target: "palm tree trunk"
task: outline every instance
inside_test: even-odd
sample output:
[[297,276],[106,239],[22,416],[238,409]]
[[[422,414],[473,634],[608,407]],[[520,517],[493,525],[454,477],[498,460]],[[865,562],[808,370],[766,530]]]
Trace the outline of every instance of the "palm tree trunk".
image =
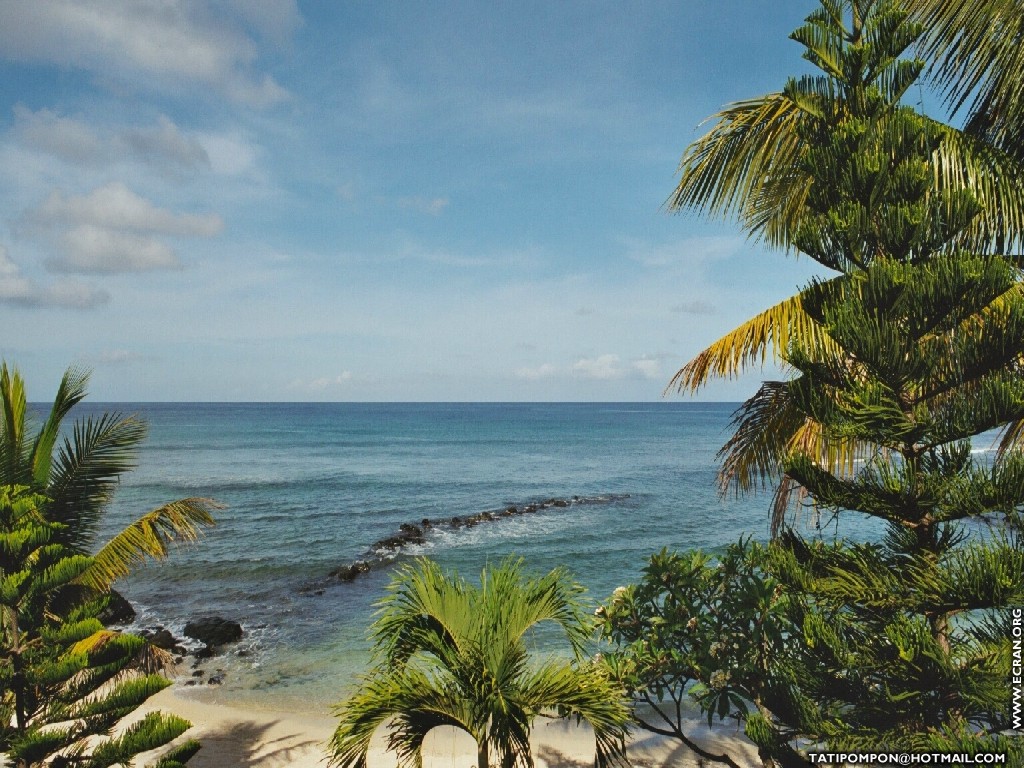
[[489,743],[485,734],[477,739],[478,747],[477,768],[489,768]]

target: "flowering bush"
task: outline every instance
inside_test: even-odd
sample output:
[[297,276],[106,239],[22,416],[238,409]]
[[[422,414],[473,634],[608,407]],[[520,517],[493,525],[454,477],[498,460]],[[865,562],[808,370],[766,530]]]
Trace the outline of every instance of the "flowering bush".
[[651,714],[637,710],[636,721],[647,730],[678,738],[706,758],[733,764],[727,756],[709,754],[690,741],[684,732],[688,699],[692,697],[710,723],[716,718],[762,719],[757,710],[778,699],[785,687],[773,679],[773,661],[780,656],[790,631],[786,599],[775,581],[761,569],[765,549],[746,540],[729,546],[719,558],[700,551],[683,553],[663,551],[651,557],[640,583],[615,590],[608,603],[597,610],[602,636],[613,644],[603,660],[636,700],[649,706]]

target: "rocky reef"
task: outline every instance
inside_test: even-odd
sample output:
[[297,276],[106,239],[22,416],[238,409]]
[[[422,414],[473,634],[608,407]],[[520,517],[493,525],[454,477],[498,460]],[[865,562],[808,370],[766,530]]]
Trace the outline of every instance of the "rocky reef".
[[[333,569],[328,575],[329,580],[346,583],[353,581],[361,575],[386,565],[407,548],[425,543],[431,534],[438,531],[455,531],[519,516],[534,514],[548,510],[565,510],[575,506],[610,503],[630,497],[627,493],[582,497],[577,495],[565,498],[555,497],[508,506],[494,510],[487,510],[468,515],[429,519],[402,523],[394,534],[375,541],[361,558]],[[320,592],[313,584],[308,591]]]

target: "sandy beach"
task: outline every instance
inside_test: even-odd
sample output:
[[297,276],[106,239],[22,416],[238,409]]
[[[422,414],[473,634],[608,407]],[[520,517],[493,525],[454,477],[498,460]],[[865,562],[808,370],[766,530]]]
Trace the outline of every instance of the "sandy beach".
[[[137,714],[156,709],[184,717],[194,724],[184,738],[196,738],[203,747],[189,763],[190,768],[230,768],[237,766],[248,768],[322,768],[326,762],[325,746],[337,723],[330,713],[310,715],[240,707],[234,704],[210,703],[173,686],[153,697]],[[533,748],[537,768],[586,768],[593,765],[594,745],[592,734],[565,721],[541,721],[535,727]],[[628,751],[632,764],[644,768],[695,768],[700,764],[696,755],[677,742],[637,731],[631,740]],[[474,768],[476,759],[475,746],[469,735],[455,729],[443,728],[432,733],[424,745],[424,768]],[[756,753],[733,726],[718,726],[710,730],[704,722],[693,721],[692,737],[705,748],[718,752],[726,749],[738,762],[757,766]],[[391,768],[396,765],[395,757],[386,751],[383,736],[378,734],[368,760],[369,768]],[[151,757],[137,762],[144,766]]]

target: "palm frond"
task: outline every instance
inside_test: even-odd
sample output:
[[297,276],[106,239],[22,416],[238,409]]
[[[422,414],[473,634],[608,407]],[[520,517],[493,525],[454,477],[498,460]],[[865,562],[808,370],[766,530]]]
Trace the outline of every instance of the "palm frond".
[[73,367],[66,370],[63,376],[49,414],[45,423],[36,438],[31,451],[32,477],[36,488],[45,488],[48,482],[52,459],[52,452],[58,438],[63,420],[70,412],[86,395],[86,388],[89,378],[89,372],[83,369]]
[[489,611],[504,614],[503,622],[510,644],[518,643],[529,630],[543,622],[554,622],[563,632],[575,654],[579,656],[590,636],[590,614],[583,609],[581,598],[584,590],[565,568],[557,568],[539,577],[529,578],[523,572],[523,561],[518,557],[504,562],[501,567],[487,571],[482,575],[480,605],[484,613]]
[[628,713],[622,689],[609,676],[606,669],[593,662],[587,662],[582,666],[557,659],[552,659],[533,671],[521,685],[521,696],[528,709],[538,713],[548,710],[555,710],[562,716],[578,718],[592,727],[597,745],[597,766],[625,765],[623,743],[628,731],[625,725]]
[[932,63],[928,73],[939,86],[950,108],[955,112],[966,106],[969,111],[966,131],[1021,155],[1021,138],[1024,134],[1024,90],[1020,85],[1024,80],[1024,16],[1017,0],[907,0],[907,7],[926,29],[919,49]]
[[402,565],[396,572],[385,596],[377,605],[378,611],[372,630],[372,636],[380,653],[384,654],[390,666],[402,666],[415,654],[422,651],[441,654],[452,648],[458,653],[466,638],[471,636],[470,622],[472,618],[470,587],[456,574],[446,575],[437,563],[426,559]]
[[795,170],[802,149],[796,128],[801,112],[797,104],[784,93],[772,93],[761,97],[731,104],[708,120],[716,122],[710,131],[689,146],[679,164],[680,181],[667,203],[670,210],[693,209],[715,217],[737,217],[752,236],[763,237],[771,246],[787,246],[786,232],[791,230],[791,222],[801,209],[810,180]]
[[3,485],[29,485],[30,476],[27,471],[25,459],[27,450],[25,432],[27,410],[24,382],[17,369],[9,369],[5,361],[0,368],[0,403],[3,413],[0,422],[0,469],[3,473]]
[[450,725],[464,729],[476,738],[473,715],[463,698],[455,694],[454,689],[443,681],[420,674],[414,668],[401,675],[375,675],[363,680],[360,690],[335,710],[340,722],[330,742],[331,754],[329,765],[341,768],[365,768],[370,742],[377,729],[390,721],[389,747],[397,752],[403,765],[417,765],[423,739],[430,730],[439,725]]
[[75,423],[72,436],[64,438],[50,472],[50,481],[46,491],[50,499],[46,509],[50,521],[65,525],[69,544],[82,550],[88,549],[92,542],[101,514],[114,493],[121,474],[135,468],[137,450],[146,435],[146,424],[137,417],[109,413]]
[[760,487],[766,488],[776,483],[781,473],[781,462],[788,453],[790,445],[807,424],[806,416],[794,407],[786,383],[767,381],[734,413],[732,422],[736,429],[729,441],[719,450],[718,457],[722,461],[718,479],[720,492],[724,494],[732,486],[738,494]]
[[94,555],[92,565],[77,581],[100,591],[106,591],[114,581],[128,574],[135,566],[144,563],[148,558],[160,560],[167,557],[171,544],[194,541],[199,537],[202,527],[216,524],[211,511],[223,508],[221,504],[205,498],[188,498],[164,505],[148,513],[129,525],[108,542]]
[[476,740],[481,755],[494,754],[505,767],[528,768],[531,764],[529,737],[533,719],[544,709],[589,719],[599,737],[599,763],[608,765],[623,756],[621,738],[629,718],[623,691],[610,684],[601,670],[565,660],[533,666],[525,637],[530,628],[548,620],[559,624],[576,652],[592,625],[580,599],[583,589],[560,567],[541,577],[529,577],[523,572],[521,559],[510,558],[497,567],[484,569],[479,587],[443,570],[431,560],[421,559],[400,568],[381,603],[372,632],[378,665],[353,696],[337,709],[341,721],[331,743],[331,765],[347,768],[364,768],[371,734],[384,722],[390,722],[389,746],[402,766],[419,766],[423,737],[436,725],[452,725],[463,729]]
[[[749,366],[783,359],[785,353],[796,340],[827,349],[831,341],[821,326],[804,311],[803,305],[805,290],[761,312],[706,348],[675,374],[666,388],[666,392],[673,389],[681,392],[696,392],[712,378],[734,378]],[[827,285],[846,278],[836,277],[822,285]]]
[[997,457],[1001,457],[1013,450],[1019,450],[1024,444],[1024,419],[1018,419],[1006,425],[1001,431],[998,444],[997,453]]
[[956,238],[957,245],[967,250],[978,253],[1006,253],[1020,250],[1024,245],[1024,189],[1016,182],[1024,173],[1024,157],[1005,151],[978,137],[936,122],[932,126],[941,133],[942,140],[933,154],[932,161],[936,190],[969,190],[983,207],[969,227]]

